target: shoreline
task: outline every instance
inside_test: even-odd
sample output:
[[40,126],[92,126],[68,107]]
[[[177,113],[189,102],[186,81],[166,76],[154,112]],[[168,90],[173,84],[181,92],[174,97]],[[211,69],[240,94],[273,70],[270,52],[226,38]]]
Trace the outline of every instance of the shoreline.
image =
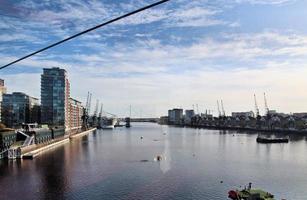
[[220,130],[239,131],[246,131],[257,132],[270,133],[274,133],[291,134],[307,134],[307,130],[296,130],[278,129],[259,129],[251,127],[236,127],[220,126],[216,126],[198,125],[173,125],[165,124],[169,126],[180,127],[196,128],[203,129],[216,130]]

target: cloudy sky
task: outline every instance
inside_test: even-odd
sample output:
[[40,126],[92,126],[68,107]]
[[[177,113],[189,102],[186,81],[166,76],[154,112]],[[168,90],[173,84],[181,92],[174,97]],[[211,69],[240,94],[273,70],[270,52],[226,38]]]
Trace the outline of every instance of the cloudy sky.
[[[167,113],[167,109],[173,107],[192,108],[192,104],[197,104],[203,113],[205,109],[216,110],[216,99],[223,99],[226,112],[254,110],[253,94],[257,94],[260,111],[264,112],[263,92],[266,92],[270,109],[286,112],[307,111],[307,1],[303,0],[171,0],[170,2],[88,34],[0,71],[0,78],[4,78],[9,92],[20,91],[36,97],[40,97],[40,76],[43,67],[59,67],[67,69],[71,85],[71,95],[84,102],[88,91],[93,93],[93,106],[96,98],[104,103],[105,110],[120,115],[127,115],[132,104],[132,116],[159,116]],[[0,64],[3,65],[30,52],[124,13],[154,2],[155,0],[100,0],[95,1],[71,0],[0,0]]]

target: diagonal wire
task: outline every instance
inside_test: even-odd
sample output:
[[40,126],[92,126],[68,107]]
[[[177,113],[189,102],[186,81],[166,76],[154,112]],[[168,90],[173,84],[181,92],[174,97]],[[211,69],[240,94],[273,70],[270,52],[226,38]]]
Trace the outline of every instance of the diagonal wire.
[[98,25],[83,31],[69,37],[45,47],[27,55],[9,63],[5,65],[0,67],[0,71],[1,70],[12,65],[25,59],[35,55],[46,50],[56,46],[73,39],[77,37],[107,25],[113,23],[122,19],[138,13],[157,6],[159,5],[167,2],[171,0],[162,0],[160,1],[159,1],[141,8],[126,14],[120,16]]

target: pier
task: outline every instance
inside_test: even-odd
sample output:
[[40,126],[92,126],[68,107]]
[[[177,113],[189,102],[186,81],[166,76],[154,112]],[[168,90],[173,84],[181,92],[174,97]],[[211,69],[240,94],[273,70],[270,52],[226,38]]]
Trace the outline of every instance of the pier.
[[13,147],[7,150],[5,155],[10,159],[32,159],[41,154],[47,151],[55,148],[59,146],[67,143],[71,140],[73,140],[84,136],[95,131],[96,129],[97,128],[93,128],[88,130],[78,133],[72,135],[68,135],[64,137],[56,139],[47,143],[39,144],[33,144],[28,146],[20,147],[13,148],[15,147]]

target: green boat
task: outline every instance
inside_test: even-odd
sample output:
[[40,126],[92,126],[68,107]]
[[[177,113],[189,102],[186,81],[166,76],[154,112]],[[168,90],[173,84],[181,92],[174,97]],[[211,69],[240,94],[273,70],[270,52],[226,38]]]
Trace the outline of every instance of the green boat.
[[249,183],[249,186],[243,190],[239,191],[240,190],[232,190],[228,192],[228,197],[233,200],[274,200],[274,195],[273,195],[270,193],[260,189],[252,189],[251,187],[251,183]]

